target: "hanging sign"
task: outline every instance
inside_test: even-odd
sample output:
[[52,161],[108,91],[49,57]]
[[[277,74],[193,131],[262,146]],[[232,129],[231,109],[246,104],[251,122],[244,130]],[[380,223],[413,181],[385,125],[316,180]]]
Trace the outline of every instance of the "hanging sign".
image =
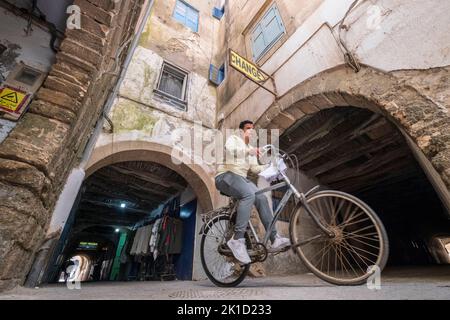
[[248,78],[253,81],[260,84],[268,80],[271,77],[255,65],[232,50],[230,50],[230,65],[235,69],[243,74]]
[[[257,66],[235,52],[230,49],[229,52],[229,63],[231,67],[235,69],[239,72],[258,85],[272,94],[276,97],[278,96],[273,78],[262,70]],[[274,88],[274,90],[269,89],[263,85],[268,79],[272,79],[272,83]]]

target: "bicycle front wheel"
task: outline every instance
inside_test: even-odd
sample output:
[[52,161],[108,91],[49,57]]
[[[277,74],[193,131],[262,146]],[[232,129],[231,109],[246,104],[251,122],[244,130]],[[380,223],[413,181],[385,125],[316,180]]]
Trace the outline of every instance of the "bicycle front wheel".
[[[202,266],[208,278],[216,285],[222,287],[232,287],[236,286],[243,281],[247,274],[250,267],[250,265],[240,265],[231,254],[227,254],[223,252],[229,251],[226,244],[227,240],[231,238],[233,232],[230,223],[230,215],[220,215],[210,220],[204,227],[200,250]],[[246,235],[246,240],[249,241],[247,233]]]
[[356,285],[364,283],[373,272],[377,266],[381,272],[385,266],[388,256],[388,237],[382,222],[369,206],[354,196],[338,191],[329,190],[315,193],[308,197],[307,202],[309,206],[323,225],[333,232],[334,236],[330,237],[321,230],[309,215],[303,205],[299,208],[291,218],[290,228],[291,240],[293,244],[298,244],[294,249],[308,269],[321,279],[337,285]]

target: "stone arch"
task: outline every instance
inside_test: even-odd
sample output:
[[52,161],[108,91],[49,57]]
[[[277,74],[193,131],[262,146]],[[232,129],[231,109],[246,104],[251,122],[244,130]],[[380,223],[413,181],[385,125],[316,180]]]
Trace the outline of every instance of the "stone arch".
[[86,173],[86,177],[92,174],[99,169],[106,166],[120,162],[131,161],[151,161],[165,166],[175,171],[183,177],[193,189],[203,210],[212,210],[215,206],[217,202],[215,198],[216,193],[213,179],[213,175],[209,168],[196,164],[187,164],[179,159],[180,165],[173,163],[172,158],[172,147],[155,142],[143,141],[120,141],[95,148],[91,157],[85,168]]
[[450,126],[450,117],[446,108],[420,92],[415,88],[402,82],[393,75],[365,66],[357,73],[345,66],[340,66],[320,73],[299,84],[274,102],[255,122],[257,127],[269,129],[279,129],[281,134],[305,116],[314,114],[324,109],[349,106],[367,109],[382,115],[392,122],[404,135],[412,151],[424,169],[435,189],[450,212],[450,143],[446,142],[446,132]]

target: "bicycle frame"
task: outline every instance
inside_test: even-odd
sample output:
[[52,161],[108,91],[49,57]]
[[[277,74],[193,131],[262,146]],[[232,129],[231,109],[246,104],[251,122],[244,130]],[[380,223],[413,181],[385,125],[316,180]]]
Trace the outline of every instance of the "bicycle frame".
[[[284,181],[269,187],[260,190],[256,192],[256,195],[279,189],[288,186],[289,188],[284,195],[274,212],[274,216],[268,229],[265,234],[263,241],[263,245],[267,245],[271,234],[275,227],[275,225],[278,220],[281,213],[289,199],[290,199],[293,194],[299,202],[296,206],[296,210],[300,208],[300,206],[304,206],[306,210],[313,220],[317,225],[324,233],[330,237],[334,237],[334,233],[329,230],[323,225],[315,214],[311,209],[307,203],[306,198],[317,190],[319,186],[314,187],[304,194],[298,191],[284,172],[279,171]],[[250,220],[249,223],[250,229],[257,242],[259,242],[259,238],[256,233],[256,232]],[[293,247],[302,245],[304,242],[297,244],[292,244]],[[309,239],[305,241],[305,243],[313,239]]]

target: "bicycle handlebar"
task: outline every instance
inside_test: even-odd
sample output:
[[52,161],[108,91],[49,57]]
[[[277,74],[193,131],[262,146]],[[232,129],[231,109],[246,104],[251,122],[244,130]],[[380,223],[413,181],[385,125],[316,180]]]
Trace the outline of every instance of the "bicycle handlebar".
[[268,144],[260,148],[263,150],[263,151],[261,155],[262,156],[266,155],[269,151],[273,151],[273,156],[277,158],[275,162],[277,169],[279,169],[279,163],[278,159],[279,159],[288,161],[291,166],[292,169],[294,169],[294,176],[295,174],[294,180],[297,184],[300,180],[299,165],[297,156],[294,154],[290,155],[286,152],[277,147],[272,144]]

